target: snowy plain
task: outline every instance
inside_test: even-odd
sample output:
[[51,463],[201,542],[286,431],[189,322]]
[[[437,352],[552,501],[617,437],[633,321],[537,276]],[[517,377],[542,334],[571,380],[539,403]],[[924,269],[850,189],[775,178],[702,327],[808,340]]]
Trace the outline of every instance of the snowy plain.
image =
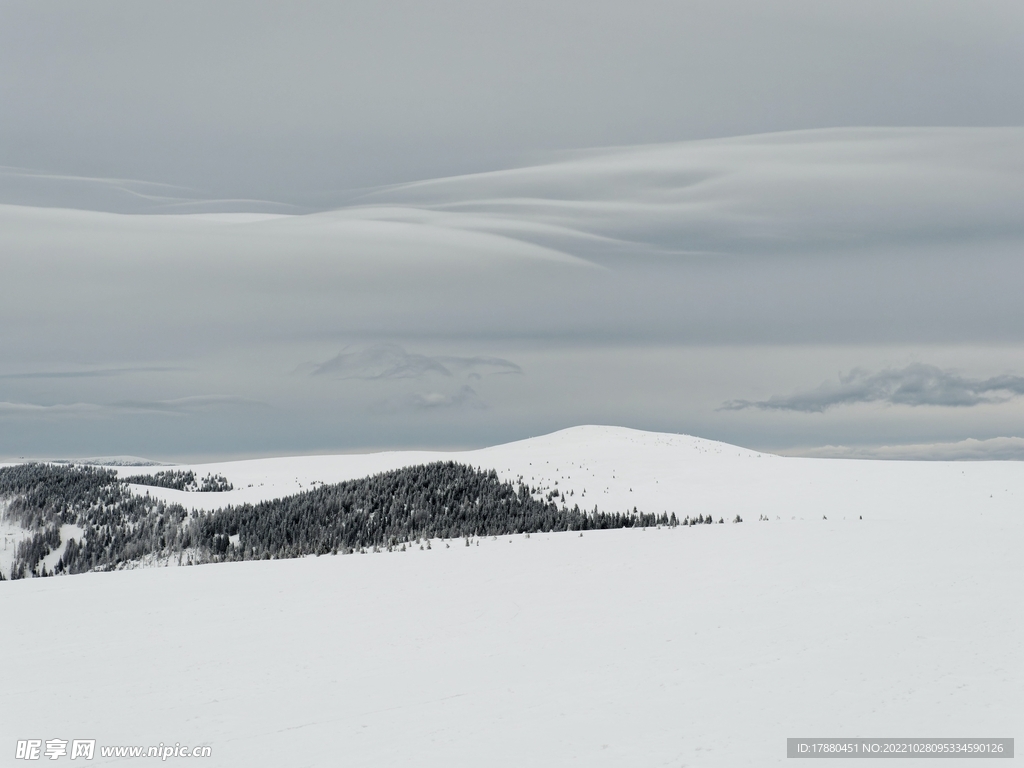
[[[202,764],[224,766],[764,766],[784,763],[787,736],[1014,737],[1024,717],[1024,660],[1021,613],[1024,464],[1013,462],[899,462],[782,458],[696,438],[605,427],[582,427],[503,446],[460,453],[427,452],[264,459],[190,467],[227,476],[237,490],[216,495],[147,489],[198,508],[282,496],[311,486],[441,458],[493,468],[503,477],[566,492],[569,505],[745,519],[724,525],[508,536],[472,542],[440,542],[402,552],[135,570],[3,583],[0,587],[3,615],[12,619],[0,642],[6,667],[0,692],[2,749],[26,738],[95,738],[99,744],[209,744],[214,752]],[[97,758],[92,764],[144,762]],[[119,467],[123,474],[160,470]]]

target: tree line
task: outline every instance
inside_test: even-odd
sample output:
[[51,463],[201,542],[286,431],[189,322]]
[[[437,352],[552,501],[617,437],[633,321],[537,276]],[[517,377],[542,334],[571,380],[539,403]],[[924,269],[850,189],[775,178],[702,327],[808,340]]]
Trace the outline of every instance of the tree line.
[[167,470],[159,471],[154,474],[139,474],[122,478],[123,482],[153,487],[160,487],[191,492],[221,492],[233,490],[234,486],[221,474],[208,474],[198,481],[194,470]]
[[[606,512],[569,507],[524,484],[501,481],[496,472],[451,462],[434,462],[317,488],[286,497],[254,504],[229,505],[211,512],[191,512],[181,505],[134,494],[127,487],[134,477],[119,479],[114,471],[92,467],[28,464],[0,469],[0,498],[10,499],[6,515],[34,533],[18,546],[11,578],[114,569],[148,558],[176,558],[185,563],[281,558],[395,548],[420,539],[451,539],[538,532],[606,529],[679,524],[675,514],[651,514],[638,511]],[[69,539],[51,571],[41,561],[60,547],[60,525],[73,524],[82,529],[81,537]]]

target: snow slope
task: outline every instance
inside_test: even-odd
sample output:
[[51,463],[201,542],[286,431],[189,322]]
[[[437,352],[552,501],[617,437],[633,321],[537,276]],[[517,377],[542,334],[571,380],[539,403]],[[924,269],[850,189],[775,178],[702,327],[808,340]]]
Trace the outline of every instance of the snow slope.
[[[461,452],[385,452],[373,454],[274,458],[184,466],[202,476],[208,473],[222,474],[235,485],[235,491],[219,493],[191,493],[139,486],[138,490],[200,510],[278,497],[308,489],[318,482],[332,483],[428,461],[450,460],[496,470],[504,480],[523,479],[532,486],[565,492],[569,506],[610,511],[674,512],[679,516],[707,514],[730,519],[735,516],[819,519],[824,515],[899,520],[1013,512],[1024,504],[1024,462],[900,462],[779,457],[695,437],[600,426],[585,426],[491,448]],[[154,473],[167,467],[116,467],[121,475]]]
[[5,514],[9,503],[0,499],[0,573],[6,577],[10,572],[18,546],[24,540],[31,537],[31,532],[23,528],[14,521],[6,519]]
[[[1024,716],[1024,652],[1019,604],[1022,575],[1021,465],[1009,463],[920,463],[790,459],[768,456],[694,438],[590,427],[450,457],[572,489],[614,505],[691,513],[743,514],[744,524],[502,537],[473,544],[432,542],[429,550],[127,571],[2,583],[0,653],[6,661],[0,693],[0,750],[26,738],[96,738],[99,745],[209,744],[214,749],[204,766],[245,766],[759,766],[784,764],[787,736],[1016,736]],[[429,454],[266,460],[196,467],[258,484],[226,495],[279,495],[291,488],[425,460]],[[96,756],[92,765],[147,763]]]

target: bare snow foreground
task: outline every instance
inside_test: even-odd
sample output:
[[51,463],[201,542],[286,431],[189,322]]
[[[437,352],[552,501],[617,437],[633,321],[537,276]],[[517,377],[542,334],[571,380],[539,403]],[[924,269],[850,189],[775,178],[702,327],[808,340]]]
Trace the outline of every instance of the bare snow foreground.
[[[214,755],[195,762],[209,766],[761,766],[785,763],[787,736],[1014,737],[1024,717],[1024,660],[1021,613],[1024,465],[1017,463],[864,462],[773,457],[693,438],[601,428],[583,428],[516,444],[445,457],[558,486],[579,506],[745,518],[742,524],[504,536],[467,547],[462,540],[401,552],[139,570],[6,582],[0,586],[3,611],[0,749],[13,757],[17,739],[97,739],[97,745],[210,744]],[[228,476],[238,491],[182,497],[280,495],[317,480],[329,482],[435,458],[432,454],[268,459],[194,468]],[[917,760],[914,765],[975,765],[979,760]],[[154,762],[100,757],[92,765]]]

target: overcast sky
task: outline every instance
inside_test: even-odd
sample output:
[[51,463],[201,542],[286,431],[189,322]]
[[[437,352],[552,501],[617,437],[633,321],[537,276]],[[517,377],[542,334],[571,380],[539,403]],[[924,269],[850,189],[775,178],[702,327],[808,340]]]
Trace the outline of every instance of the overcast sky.
[[452,2],[432,3],[38,2],[0,2],[0,328],[0,457],[138,455],[163,459],[405,447],[461,447],[507,441],[581,423],[606,423],[702,435],[765,450],[848,456],[1024,457],[1024,91],[1024,6],[1019,2]]

